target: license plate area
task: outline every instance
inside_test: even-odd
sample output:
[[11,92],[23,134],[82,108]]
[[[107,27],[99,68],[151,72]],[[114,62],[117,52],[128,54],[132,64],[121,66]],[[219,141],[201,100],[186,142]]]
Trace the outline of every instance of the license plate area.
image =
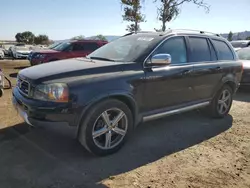
[[13,95],[13,100],[12,101],[13,105],[17,112],[21,117],[27,124],[32,125],[30,122],[28,118],[28,114],[27,113],[21,106],[14,97]]

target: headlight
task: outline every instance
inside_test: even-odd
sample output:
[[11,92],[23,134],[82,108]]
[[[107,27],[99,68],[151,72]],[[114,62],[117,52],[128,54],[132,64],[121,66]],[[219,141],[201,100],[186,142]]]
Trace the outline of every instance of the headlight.
[[35,57],[35,58],[42,59],[46,57],[46,55],[44,54],[37,54]]
[[69,98],[69,93],[67,85],[62,83],[55,83],[51,84],[44,84],[36,86],[35,90],[34,91],[34,96],[33,94],[34,99],[42,100],[44,101],[61,102],[68,102]]

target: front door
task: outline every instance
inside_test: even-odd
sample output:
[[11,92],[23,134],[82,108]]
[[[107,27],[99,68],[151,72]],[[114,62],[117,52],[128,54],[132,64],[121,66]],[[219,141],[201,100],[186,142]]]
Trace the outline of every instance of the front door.
[[150,63],[146,63],[144,66],[148,68],[145,68],[145,89],[143,110],[145,113],[170,107],[190,102],[194,99],[194,92],[192,88],[193,76],[192,78],[193,65],[187,62],[187,56],[186,43],[184,37],[176,36],[178,37],[172,37],[168,39],[158,48],[155,51],[152,55],[165,53],[166,54],[170,54],[172,58],[171,64],[167,66],[163,67],[150,67]]

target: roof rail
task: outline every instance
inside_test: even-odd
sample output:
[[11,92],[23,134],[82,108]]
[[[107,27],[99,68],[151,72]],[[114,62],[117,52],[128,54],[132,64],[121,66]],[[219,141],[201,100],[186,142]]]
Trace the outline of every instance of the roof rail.
[[197,30],[185,29],[170,29],[171,32],[190,32],[195,33],[195,32],[200,34],[211,35],[218,36],[219,37],[223,37],[219,34],[210,32]]
[[141,33],[152,33],[154,31],[139,31],[135,32],[131,32],[124,35],[122,37],[134,34]]

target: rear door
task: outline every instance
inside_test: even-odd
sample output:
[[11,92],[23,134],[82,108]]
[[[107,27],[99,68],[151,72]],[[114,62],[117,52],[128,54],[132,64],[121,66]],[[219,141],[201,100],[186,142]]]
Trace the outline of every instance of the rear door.
[[209,39],[205,37],[195,36],[189,36],[188,38],[190,49],[190,60],[192,63],[194,67],[193,75],[195,79],[193,83],[193,86],[197,100],[204,100],[208,99],[212,97],[215,89],[220,80],[221,80],[222,76],[221,66],[218,60],[216,52],[213,45],[212,44]]

